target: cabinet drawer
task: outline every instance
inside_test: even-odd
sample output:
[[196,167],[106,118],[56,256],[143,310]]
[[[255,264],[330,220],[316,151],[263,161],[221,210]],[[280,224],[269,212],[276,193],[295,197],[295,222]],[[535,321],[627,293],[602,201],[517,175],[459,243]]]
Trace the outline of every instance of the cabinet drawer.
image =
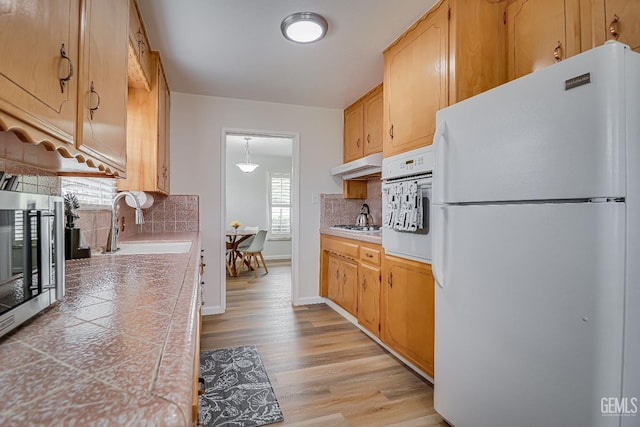
[[360,255],[359,257],[361,262],[364,262],[375,265],[380,265],[381,257],[381,253],[379,249],[364,246],[360,246]]
[[327,238],[323,242],[323,250],[331,252],[351,258],[357,259],[359,255],[358,250],[359,246],[360,245],[341,240],[336,240]]

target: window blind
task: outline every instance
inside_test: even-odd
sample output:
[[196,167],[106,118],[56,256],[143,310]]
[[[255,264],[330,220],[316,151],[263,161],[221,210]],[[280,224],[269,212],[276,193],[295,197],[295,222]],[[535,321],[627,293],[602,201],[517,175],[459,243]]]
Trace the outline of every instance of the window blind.
[[89,207],[110,206],[116,194],[116,186],[115,179],[109,178],[94,178],[72,177],[62,177],[62,194],[73,194],[77,196],[78,200],[82,206]]
[[290,236],[291,230],[291,175],[287,174],[272,174],[270,180],[270,231],[272,236],[276,237],[286,237]]

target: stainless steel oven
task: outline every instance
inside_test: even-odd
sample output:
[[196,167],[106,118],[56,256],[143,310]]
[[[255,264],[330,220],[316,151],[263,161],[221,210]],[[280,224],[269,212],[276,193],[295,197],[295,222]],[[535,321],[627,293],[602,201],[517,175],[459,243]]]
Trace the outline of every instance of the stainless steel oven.
[[434,160],[432,147],[428,146],[383,159],[382,184],[382,243],[385,253],[419,261],[430,263],[432,258],[432,248],[430,220],[431,197],[432,191],[432,175]]
[[64,295],[64,241],[63,218],[63,201],[62,197],[6,191],[0,191],[0,336],[4,335],[42,310]]

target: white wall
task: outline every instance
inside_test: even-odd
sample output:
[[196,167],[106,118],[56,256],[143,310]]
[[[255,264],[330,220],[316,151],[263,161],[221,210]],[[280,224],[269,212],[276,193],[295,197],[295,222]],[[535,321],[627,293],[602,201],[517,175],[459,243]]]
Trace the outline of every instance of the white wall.
[[[177,93],[171,93],[171,194],[196,194],[200,196],[200,227],[207,266],[204,275],[204,314],[210,314],[222,311],[225,306],[220,290],[223,285],[223,238],[221,225],[224,218],[224,206],[221,170],[225,169],[220,157],[224,151],[222,137],[223,129],[253,130],[267,134],[299,134],[299,146],[294,148],[294,155],[299,154],[297,194],[292,195],[299,200],[298,223],[293,225],[299,232],[293,247],[293,260],[300,277],[293,277],[294,305],[319,301],[319,227],[320,205],[311,203],[311,194],[341,193],[341,182],[330,175],[330,168],[342,162],[342,110],[317,108]],[[299,255],[296,259],[296,249]]]
[[[268,209],[269,179],[270,173],[286,173],[291,174],[292,168],[292,157],[270,156],[251,154],[251,161],[260,165],[254,172],[246,174],[234,165],[244,159],[244,149],[240,151],[230,151],[227,147],[226,170],[226,215],[225,224],[229,224],[234,220],[240,221],[243,226],[257,226],[263,229],[268,229]],[[263,254],[266,259],[291,259],[291,240],[270,240],[270,233],[265,244]],[[251,145],[255,149],[256,142]]]

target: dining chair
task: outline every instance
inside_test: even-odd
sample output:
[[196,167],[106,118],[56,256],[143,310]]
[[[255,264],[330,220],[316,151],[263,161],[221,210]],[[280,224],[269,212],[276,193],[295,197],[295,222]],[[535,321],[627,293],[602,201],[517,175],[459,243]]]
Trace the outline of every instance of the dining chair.
[[[245,249],[241,250],[242,256],[240,266],[241,270],[246,258],[249,258],[249,265],[252,265],[254,269],[256,279],[258,276],[258,269],[260,265],[258,259],[258,255],[265,270],[265,274],[268,274],[268,269],[265,262],[262,252],[264,249],[264,243],[266,239],[267,230],[259,230],[253,239],[251,244]],[[255,261],[255,267],[252,261]]]
[[[239,244],[237,249],[240,251],[247,250],[245,249],[249,248],[255,237],[255,235],[249,237],[243,241]],[[259,227],[247,226],[245,226],[243,230],[246,232],[252,232],[256,233],[259,231]]]

